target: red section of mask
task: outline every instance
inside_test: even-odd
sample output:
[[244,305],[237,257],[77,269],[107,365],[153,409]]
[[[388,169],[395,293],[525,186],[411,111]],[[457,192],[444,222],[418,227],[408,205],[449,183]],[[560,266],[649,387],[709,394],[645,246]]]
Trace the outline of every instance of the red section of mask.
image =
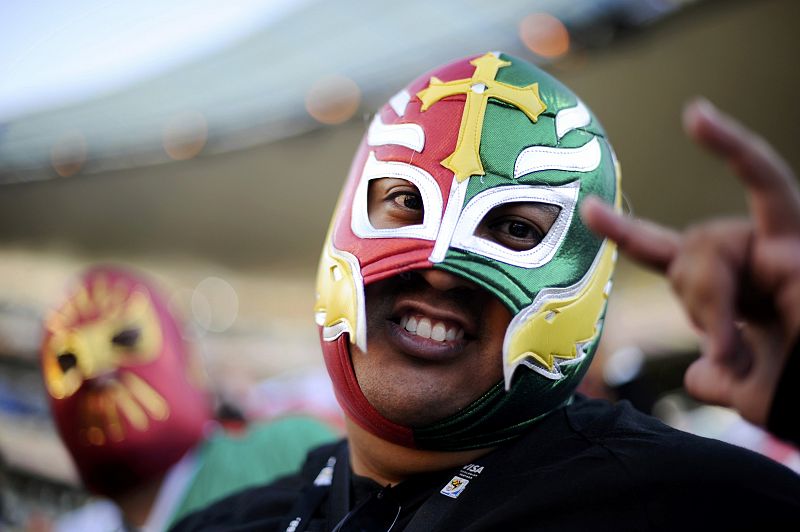
[[[454,175],[440,163],[455,150],[466,96],[462,94],[448,97],[436,102],[423,112],[417,93],[428,85],[432,75],[444,82],[472,77],[476,68],[469,63],[470,58],[441,68],[422,76],[410,84],[406,89],[411,97],[401,117],[387,104],[379,111],[383,124],[413,123],[421,126],[425,134],[425,145],[421,153],[400,145],[368,146],[365,138],[354,158],[338,210],[335,214],[334,230],[332,238],[335,248],[352,254],[358,259],[365,286],[406,271],[429,268],[433,265],[428,259],[434,247],[434,241],[408,238],[385,238],[363,239],[353,233],[350,225],[355,192],[370,151],[380,161],[391,161],[412,164],[429,172],[439,185],[443,206],[442,212],[428,213],[441,220],[446,208]],[[347,414],[363,428],[388,441],[414,448],[412,430],[396,424],[381,416],[369,403],[360,390],[351,365],[348,335],[343,335],[333,342],[321,341],[325,362],[332,379],[338,400]]]
[[388,441],[411,448],[415,446],[411,429],[395,424],[384,417],[373,408],[362,393],[351,365],[347,335],[342,335],[334,341],[325,341],[321,339],[326,366],[333,383],[337,399],[345,412],[353,421],[366,430]]

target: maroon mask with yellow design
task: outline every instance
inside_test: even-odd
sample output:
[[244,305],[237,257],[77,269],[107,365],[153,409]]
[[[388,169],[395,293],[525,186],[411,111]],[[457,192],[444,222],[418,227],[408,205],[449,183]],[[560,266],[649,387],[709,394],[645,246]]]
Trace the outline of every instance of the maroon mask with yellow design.
[[175,319],[159,296],[148,283],[126,271],[99,266],[86,272],[70,293],[67,300],[47,317],[41,355],[42,370],[56,425],[87,487],[96,493],[111,495],[124,492],[161,475],[203,437],[205,425],[211,418],[211,407],[198,367],[194,366]]

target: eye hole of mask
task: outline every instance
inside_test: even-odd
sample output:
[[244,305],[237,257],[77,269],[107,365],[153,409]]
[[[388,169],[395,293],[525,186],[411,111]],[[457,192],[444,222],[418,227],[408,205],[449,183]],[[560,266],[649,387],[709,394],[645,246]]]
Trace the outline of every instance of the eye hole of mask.
[[117,333],[111,340],[115,346],[130,348],[134,347],[140,338],[141,332],[139,328],[128,328]]
[[57,361],[59,366],[63,373],[67,373],[71,369],[75,368],[77,365],[77,358],[75,354],[71,352],[65,352],[57,355]]
[[488,240],[513,251],[526,251],[534,248],[542,241],[558,217],[561,209],[557,205],[535,202],[512,202],[499,205],[490,210],[478,225],[475,231],[475,236]]
[[407,180],[387,177],[370,180],[368,190],[368,213],[370,224],[377,229],[395,228],[422,224],[424,220],[424,203],[419,189],[412,183]]

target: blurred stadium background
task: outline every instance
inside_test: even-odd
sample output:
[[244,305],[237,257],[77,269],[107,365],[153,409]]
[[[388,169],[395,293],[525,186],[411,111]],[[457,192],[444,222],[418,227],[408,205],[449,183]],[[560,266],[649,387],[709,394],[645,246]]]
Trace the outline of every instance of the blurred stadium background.
[[[338,191],[371,112],[411,78],[447,60],[488,50],[502,50],[539,63],[576,91],[603,121],[621,160],[627,199],[634,212],[680,228],[704,216],[744,212],[741,188],[719,163],[689,144],[680,131],[680,109],[687,100],[701,93],[763,134],[798,169],[798,68],[800,4],[790,0],[541,0],[359,2],[355,0],[241,0],[228,3],[82,0],[73,2],[14,0],[0,4],[0,495],[5,502],[5,526],[21,527],[79,504],[86,497],[52,427],[37,364],[42,317],[79,270],[100,261],[138,268],[157,280],[187,324],[187,332],[204,357],[218,395],[241,408],[254,410],[253,387],[274,376],[319,371],[321,364],[311,310],[316,259]],[[589,394],[624,397],[682,427],[758,448],[798,469],[798,453],[744,426],[724,409],[697,409],[679,392],[681,372],[696,351],[697,340],[662,280],[623,261],[618,273],[600,355],[584,388]]]

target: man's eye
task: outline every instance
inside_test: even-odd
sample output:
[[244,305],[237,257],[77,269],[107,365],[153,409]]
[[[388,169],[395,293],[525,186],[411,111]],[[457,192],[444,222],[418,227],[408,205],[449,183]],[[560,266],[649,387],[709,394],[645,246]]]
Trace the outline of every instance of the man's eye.
[[559,206],[534,202],[514,202],[499,205],[488,212],[476,229],[475,235],[500,245],[513,251],[526,251],[535,248],[544,238],[557,218],[560,211]]
[[396,228],[422,224],[424,220],[424,201],[418,188],[412,183],[406,180],[394,178],[372,179],[369,184],[368,195],[368,214],[370,222],[374,228],[379,229]]
[[512,236],[516,238],[532,238],[534,231],[532,227],[524,223],[516,221],[511,221],[513,222],[508,222],[508,233]]
[[510,249],[517,251],[522,251],[531,249],[540,243],[544,235],[538,228],[531,224],[518,220],[511,220],[496,221],[490,224],[488,229],[490,234],[496,242]]
[[413,210],[423,210],[423,203],[421,197],[417,194],[405,192],[398,192],[391,199],[398,205]]

